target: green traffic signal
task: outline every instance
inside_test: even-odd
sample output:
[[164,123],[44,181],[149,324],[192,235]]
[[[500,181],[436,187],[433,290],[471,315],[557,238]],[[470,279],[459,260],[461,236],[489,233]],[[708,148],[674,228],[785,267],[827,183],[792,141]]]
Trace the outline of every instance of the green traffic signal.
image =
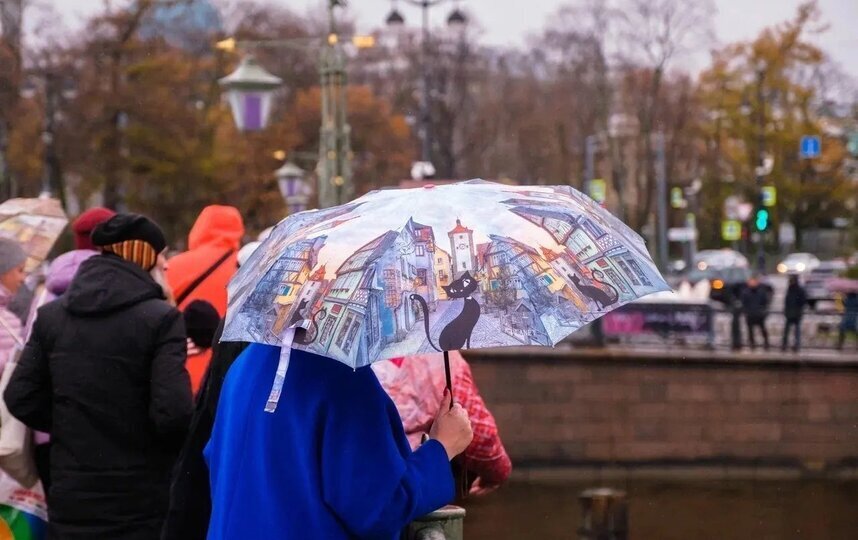
[[755,223],[757,231],[763,232],[767,230],[769,226],[769,211],[764,208],[757,209]]

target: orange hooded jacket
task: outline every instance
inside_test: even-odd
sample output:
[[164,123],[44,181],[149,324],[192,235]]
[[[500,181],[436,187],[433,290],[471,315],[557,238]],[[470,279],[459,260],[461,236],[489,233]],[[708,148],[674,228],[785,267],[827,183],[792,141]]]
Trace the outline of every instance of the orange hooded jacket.
[[227,285],[237,270],[237,255],[244,232],[243,222],[239,210],[230,206],[213,205],[204,208],[190,232],[188,244],[189,250],[170,259],[167,266],[166,275],[168,283],[177,299],[183,296],[196,280],[216,264],[222,257],[227,256],[215,270],[181,301],[178,309],[183,309],[187,304],[196,299],[206,300],[216,308],[221,317],[225,316],[227,305]]

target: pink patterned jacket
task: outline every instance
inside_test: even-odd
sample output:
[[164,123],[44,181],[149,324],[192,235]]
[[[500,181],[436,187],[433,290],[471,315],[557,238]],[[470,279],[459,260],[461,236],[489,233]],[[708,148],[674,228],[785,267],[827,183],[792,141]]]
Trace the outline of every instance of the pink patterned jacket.
[[[415,449],[420,443],[424,433],[428,433],[439,408],[446,384],[443,358],[440,353],[411,356],[373,363],[373,369],[382,385],[397,407],[411,445]],[[495,420],[487,408],[474,382],[470,367],[459,352],[451,352],[450,356],[454,399],[468,411],[474,434],[473,440],[464,453],[464,463],[468,470],[480,477],[482,485],[500,485],[511,475],[512,465],[500,439]]]
[[0,373],[8,360],[12,352],[18,345],[22,344],[24,339],[22,323],[7,307],[12,297],[11,293],[4,287],[0,284],[0,319],[2,319],[2,323],[0,323]]

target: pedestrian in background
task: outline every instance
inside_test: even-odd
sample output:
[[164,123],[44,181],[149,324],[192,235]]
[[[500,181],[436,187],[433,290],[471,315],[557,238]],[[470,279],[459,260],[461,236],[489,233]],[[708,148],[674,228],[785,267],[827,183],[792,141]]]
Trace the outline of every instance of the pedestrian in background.
[[769,342],[768,333],[765,324],[768,312],[770,298],[768,290],[761,285],[757,277],[751,277],[748,282],[746,287],[741,294],[741,301],[743,312],[745,316],[749,342],[752,350],[756,349],[755,329],[759,329],[762,334],[764,349],[769,350]]
[[789,284],[786,293],[784,305],[784,309],[785,323],[782,340],[782,351],[786,351],[788,346],[788,340],[791,328],[795,334],[793,351],[798,352],[801,346],[801,321],[803,316],[804,310],[808,300],[806,290],[800,283],[797,275],[792,275],[789,279]]
[[[170,506],[162,534],[162,540],[206,540],[208,533],[208,526],[211,515],[211,492],[208,466],[205,461],[203,451],[211,436],[219,398],[227,373],[234,362],[249,344],[245,342],[220,342],[224,324],[222,319],[212,341],[211,358],[200,388],[189,432],[175,467],[170,492]],[[242,267],[261,243],[251,242],[239,249],[237,264]]]
[[847,332],[854,335],[858,330],[858,292],[853,291],[846,294],[843,304],[844,311],[839,328],[838,345],[838,349],[842,349],[846,338]]
[[231,206],[212,205],[204,208],[188,235],[188,250],[169,259],[166,276],[179,308],[183,309],[192,301],[198,299],[204,300],[213,305],[221,317],[225,317],[227,305],[227,285],[238,269],[237,257],[241,239],[244,234],[244,225],[239,211]]
[[74,221],[71,228],[74,234],[75,249],[59,256],[50,263],[46,279],[46,288],[54,297],[62,295],[69,287],[78,269],[83,262],[98,253],[91,239],[91,233],[95,228],[115,215],[114,211],[101,207],[94,207],[80,214]]
[[191,380],[192,392],[196,397],[200,388],[211,359],[215,335],[222,320],[217,311],[209,302],[202,300],[194,300],[182,311],[188,338],[188,356],[186,366]]
[[4,395],[10,413],[32,428],[51,435],[50,471],[52,483],[48,493],[49,538],[70,539],[157,540],[167,508],[170,472],[185,435],[193,406],[189,378],[185,369],[186,337],[181,314],[165,301],[165,292],[152,276],[167,245],[163,233],[155,223],[140,215],[119,214],[95,228],[91,238],[101,254],[84,261],[64,296],[40,308],[29,340]]
[[26,277],[25,266],[27,256],[20,244],[14,240],[0,237],[0,373],[15,349],[23,344],[24,337],[22,321],[8,307],[12,299],[21,287]]

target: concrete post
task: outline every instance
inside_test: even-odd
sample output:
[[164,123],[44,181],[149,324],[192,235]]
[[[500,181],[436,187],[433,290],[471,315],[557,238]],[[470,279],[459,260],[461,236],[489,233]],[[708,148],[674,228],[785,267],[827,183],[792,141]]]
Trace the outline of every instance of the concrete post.
[[627,540],[628,536],[626,493],[608,488],[596,488],[583,491],[579,497],[582,510],[582,524],[578,531],[578,540]]
[[466,514],[465,508],[449,505],[432,513],[417,519],[408,526],[401,536],[401,540],[464,540],[464,518]]

